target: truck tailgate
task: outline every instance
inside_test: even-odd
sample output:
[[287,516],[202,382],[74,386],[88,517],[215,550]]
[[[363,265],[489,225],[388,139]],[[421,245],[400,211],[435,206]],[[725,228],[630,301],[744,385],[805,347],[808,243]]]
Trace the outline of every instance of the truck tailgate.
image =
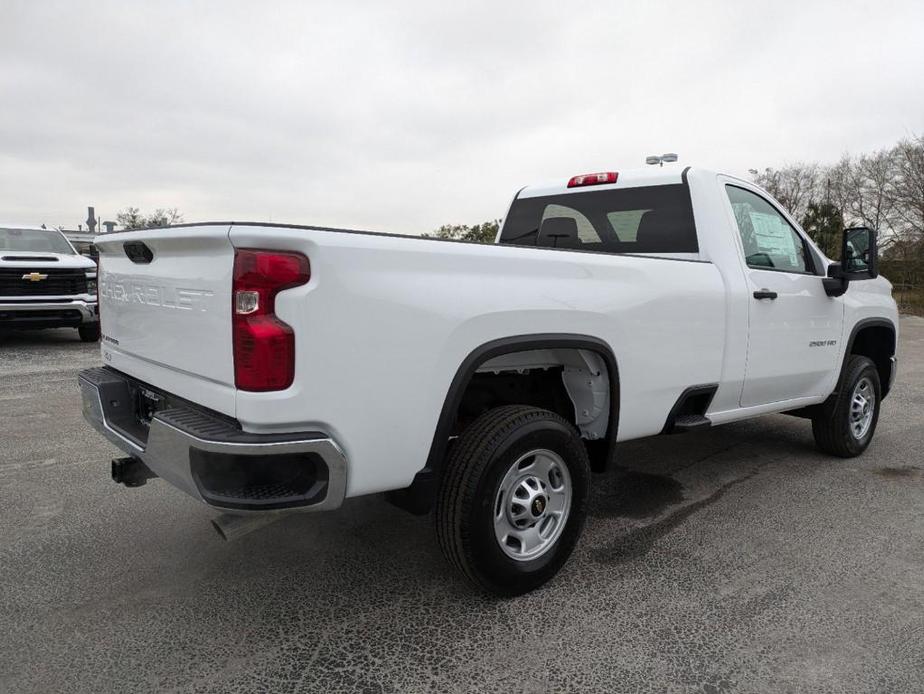
[[231,299],[234,250],[230,242],[228,225],[202,225],[119,233],[98,237],[96,243],[101,252],[99,286],[103,357],[106,364],[145,382],[229,415],[234,415],[234,376],[231,330]]

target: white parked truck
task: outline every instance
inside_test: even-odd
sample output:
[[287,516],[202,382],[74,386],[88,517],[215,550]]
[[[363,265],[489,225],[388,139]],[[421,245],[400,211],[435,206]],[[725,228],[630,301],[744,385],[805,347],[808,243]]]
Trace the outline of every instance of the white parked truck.
[[345,498],[381,492],[409,511],[434,514],[438,540],[447,558],[475,584],[499,595],[519,594],[545,582],[561,568],[582,532],[592,472],[611,464],[617,441],[692,431],[768,413],[786,412],[809,418],[820,449],[845,458],[863,453],[874,433],[881,402],[895,378],[898,320],[889,282],[877,276],[875,234],[869,229],[846,230],[840,262],[826,258],[778,202],[750,182],[704,169],[666,167],[585,175],[519,191],[493,245],[281,224],[222,222],[109,234],[100,238],[103,367],[80,373],[85,417],[128,456],[113,461],[113,477],[132,486],[156,475],[226,514],[216,525],[230,536],[288,512],[336,509]]
[[76,328],[82,341],[94,342],[99,338],[96,283],[97,279],[97,267],[94,261],[79,254],[59,230],[36,227],[0,226],[0,333],[28,329],[71,327]]

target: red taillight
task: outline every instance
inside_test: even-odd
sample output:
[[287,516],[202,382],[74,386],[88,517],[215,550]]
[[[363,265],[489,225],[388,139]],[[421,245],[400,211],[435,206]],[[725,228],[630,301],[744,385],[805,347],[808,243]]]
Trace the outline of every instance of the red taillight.
[[615,183],[618,177],[618,172],[600,172],[575,176],[570,179],[567,185],[568,188]]
[[233,345],[236,388],[248,391],[269,391],[286,389],[293,382],[295,366],[295,342],[293,329],[275,316],[275,297],[280,291],[307,283],[310,277],[309,261],[303,254],[291,252],[240,249],[235,252],[232,299]]

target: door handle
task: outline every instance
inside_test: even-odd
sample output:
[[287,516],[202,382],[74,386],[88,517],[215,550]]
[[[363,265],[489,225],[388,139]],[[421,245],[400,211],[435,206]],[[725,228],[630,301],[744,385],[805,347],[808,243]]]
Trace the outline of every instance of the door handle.
[[776,299],[778,295],[777,292],[764,289],[753,291],[753,295],[755,299],[768,299],[772,300]]

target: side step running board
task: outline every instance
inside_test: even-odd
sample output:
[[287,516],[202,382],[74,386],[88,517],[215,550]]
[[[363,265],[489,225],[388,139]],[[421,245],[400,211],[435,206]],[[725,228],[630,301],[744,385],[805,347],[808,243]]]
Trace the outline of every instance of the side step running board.
[[692,431],[703,430],[711,427],[711,422],[705,415],[719,384],[704,384],[690,387],[682,392],[668,415],[661,433],[666,434],[686,433]]
[[694,415],[683,415],[679,417],[674,421],[671,433],[686,433],[691,431],[704,430],[711,427],[711,421],[706,417],[702,415]]

